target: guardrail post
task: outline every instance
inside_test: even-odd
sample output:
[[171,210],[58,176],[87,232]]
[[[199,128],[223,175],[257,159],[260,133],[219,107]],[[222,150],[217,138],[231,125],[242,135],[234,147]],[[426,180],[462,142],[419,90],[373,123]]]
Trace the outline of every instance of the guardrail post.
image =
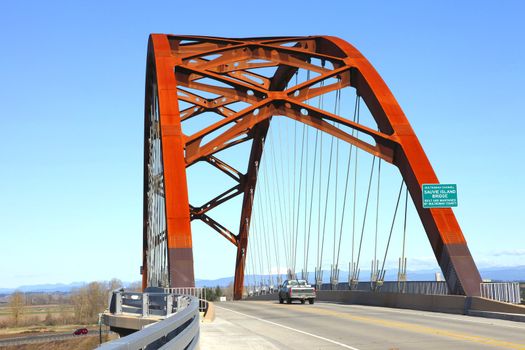
[[168,316],[172,314],[173,312],[173,294],[167,294],[166,299],[166,316]]
[[115,299],[115,314],[122,314],[122,292],[119,291],[119,292],[114,293]]
[[147,293],[143,293],[142,298],[142,316],[145,317],[149,316],[149,294]]
[[177,296],[177,312],[179,312],[182,307],[182,304],[181,306],[183,298],[182,296]]

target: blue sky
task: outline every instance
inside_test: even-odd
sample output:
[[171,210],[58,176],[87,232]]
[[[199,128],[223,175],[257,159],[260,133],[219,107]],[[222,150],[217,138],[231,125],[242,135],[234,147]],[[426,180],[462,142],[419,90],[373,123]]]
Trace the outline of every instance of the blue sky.
[[[339,1],[328,3],[297,1],[238,2],[234,1],[165,2],[111,1],[5,1],[0,4],[0,35],[2,46],[0,58],[0,131],[0,287],[13,287],[25,284],[98,280],[116,277],[126,280],[137,280],[141,259],[142,203],[143,112],[146,47],[149,33],[195,34],[231,37],[328,34],[340,37],[355,45],[373,64],[390,87],[409,119],[442,183],[458,183],[460,205],[455,211],[478,266],[524,265],[525,247],[522,207],[524,163],[522,133],[524,129],[525,63],[525,4],[521,1],[369,1],[365,2]],[[195,230],[196,277],[217,278],[232,275],[234,259],[229,242],[197,226]],[[416,261],[412,268],[434,266],[428,244],[415,240],[409,251]]]

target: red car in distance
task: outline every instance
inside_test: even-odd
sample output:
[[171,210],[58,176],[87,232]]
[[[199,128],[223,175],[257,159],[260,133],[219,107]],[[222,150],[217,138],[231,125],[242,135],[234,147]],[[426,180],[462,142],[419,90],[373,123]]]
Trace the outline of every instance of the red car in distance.
[[88,329],[86,328],[80,328],[76,330],[75,330],[73,334],[76,335],[83,335],[88,334]]

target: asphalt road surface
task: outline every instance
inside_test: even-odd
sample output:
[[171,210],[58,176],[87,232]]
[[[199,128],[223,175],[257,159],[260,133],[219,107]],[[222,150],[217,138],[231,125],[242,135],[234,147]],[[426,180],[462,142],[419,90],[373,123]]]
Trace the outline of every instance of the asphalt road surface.
[[216,316],[215,321],[201,324],[200,349],[352,349],[356,350],[375,349],[397,350],[412,349],[525,349],[525,323],[482,318],[477,317],[388,308],[326,303],[318,302],[314,305],[294,303],[290,305],[280,304],[276,301],[241,301],[216,303]]

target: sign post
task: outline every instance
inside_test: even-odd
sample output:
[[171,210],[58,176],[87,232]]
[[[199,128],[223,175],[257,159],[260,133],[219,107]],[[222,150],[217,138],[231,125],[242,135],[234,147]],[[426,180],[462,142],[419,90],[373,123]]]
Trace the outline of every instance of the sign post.
[[458,206],[457,193],[457,184],[423,184],[422,186],[423,208],[445,208],[456,207]]

